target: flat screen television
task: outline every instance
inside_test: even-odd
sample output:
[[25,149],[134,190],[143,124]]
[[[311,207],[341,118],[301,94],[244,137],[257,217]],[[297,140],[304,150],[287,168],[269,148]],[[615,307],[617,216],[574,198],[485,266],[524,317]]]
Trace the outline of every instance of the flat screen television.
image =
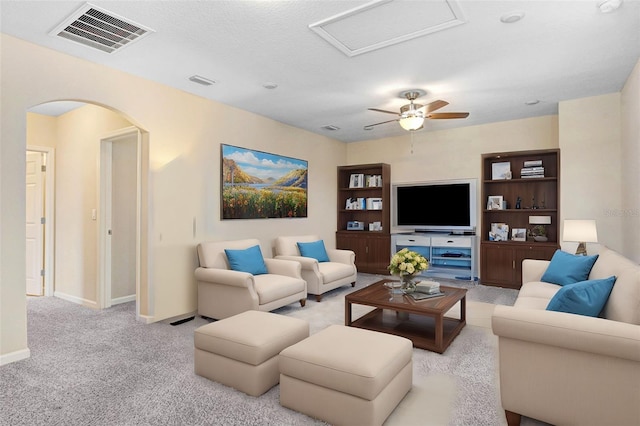
[[463,179],[461,180],[453,180],[411,183],[400,183],[392,185],[392,226],[397,230],[420,232],[434,232],[475,233],[477,222],[477,183],[476,179]]

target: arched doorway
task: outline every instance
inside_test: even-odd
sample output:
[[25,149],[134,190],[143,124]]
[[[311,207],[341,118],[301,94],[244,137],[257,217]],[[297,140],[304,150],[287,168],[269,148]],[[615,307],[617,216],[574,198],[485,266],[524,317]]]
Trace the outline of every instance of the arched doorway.
[[[74,103],[74,109],[60,112],[55,109],[57,102],[50,102],[30,109],[27,118],[27,146],[35,144],[54,147],[57,168],[55,185],[51,197],[55,197],[55,208],[48,220],[54,223],[55,234],[53,280],[53,296],[98,309],[116,304],[136,300],[136,315],[144,317],[149,316],[150,308],[146,276],[146,251],[142,243],[146,235],[146,219],[142,218],[142,212],[145,207],[145,179],[148,150],[142,146],[148,142],[148,135],[119,112],[90,102]],[[122,230],[115,239],[114,226]]]

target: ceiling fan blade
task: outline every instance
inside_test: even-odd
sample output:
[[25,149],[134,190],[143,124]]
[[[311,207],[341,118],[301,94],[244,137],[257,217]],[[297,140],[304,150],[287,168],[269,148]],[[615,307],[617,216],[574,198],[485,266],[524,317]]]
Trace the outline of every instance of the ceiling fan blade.
[[469,112],[449,112],[447,113],[437,113],[427,114],[426,118],[433,119],[452,119],[465,118],[469,116]]
[[399,120],[397,119],[393,120],[390,120],[373,124],[364,126],[365,131],[366,130],[370,129],[374,126],[381,125],[379,124],[384,124],[392,122],[396,122]]
[[429,103],[425,105],[418,109],[425,111],[423,112],[426,114],[432,112],[445,106],[449,104],[448,102],[441,100],[436,100],[434,101]]
[[368,108],[368,110],[380,112],[392,114],[396,115],[400,115],[399,113],[385,110],[374,108]]

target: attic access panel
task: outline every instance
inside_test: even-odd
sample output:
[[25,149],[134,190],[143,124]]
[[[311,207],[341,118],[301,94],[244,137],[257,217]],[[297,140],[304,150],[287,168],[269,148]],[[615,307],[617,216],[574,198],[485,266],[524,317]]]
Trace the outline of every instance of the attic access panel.
[[51,35],[67,39],[80,44],[109,53],[113,53],[139,40],[153,32],[151,29],[93,5],[86,3],[50,32]]
[[460,25],[466,22],[456,0],[406,1],[382,0],[375,0],[360,6],[346,11],[310,25],[309,28],[349,57],[358,55]]

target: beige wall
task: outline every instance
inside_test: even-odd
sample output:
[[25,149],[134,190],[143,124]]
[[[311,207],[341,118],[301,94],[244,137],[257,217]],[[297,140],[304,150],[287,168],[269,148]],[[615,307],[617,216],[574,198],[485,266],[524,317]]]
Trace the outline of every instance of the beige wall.
[[625,254],[640,264],[640,205],[640,70],[640,59],[636,65],[624,87],[621,94],[622,108],[622,153],[622,185],[623,189],[622,204],[622,211],[618,213],[622,219],[623,249]]
[[[559,120],[561,159],[561,219],[596,219],[599,243],[618,251],[623,252],[622,224],[620,216],[609,212],[622,210],[621,135],[620,93],[606,95],[561,102],[559,106]],[[567,250],[572,250],[578,243],[567,244]]]
[[[388,162],[391,166],[392,183],[427,181],[451,179],[473,178],[478,179],[477,197],[480,198],[481,157],[482,153],[517,151],[522,150],[556,148],[558,143],[557,124],[557,116],[546,116],[534,118],[502,122],[479,126],[471,126],[436,132],[419,132],[400,137],[347,144],[348,160],[350,164],[382,162]],[[480,228],[480,213],[484,202],[477,202],[477,223]]]
[[[578,154],[578,143],[563,138],[563,125],[573,120],[589,134],[610,136],[594,138],[594,149],[618,160],[604,160],[610,167],[596,173],[601,179],[619,170],[622,162],[631,175],[639,169],[637,124],[629,123],[638,118],[638,69],[634,71],[623,93],[562,104],[560,118],[551,116],[414,135],[412,154],[410,133],[403,137],[349,144],[345,144],[123,73],[47,50],[2,34],[1,86],[0,211],[0,363],[28,357],[24,265],[24,163],[26,139],[26,112],[30,107],[47,101],[71,99],[101,104],[121,113],[124,119],[141,128],[148,143],[149,171],[148,224],[145,242],[149,247],[148,315],[155,321],[194,311],[196,298],[193,272],[196,262],[194,247],[201,240],[255,237],[263,241],[264,254],[271,255],[270,240],[277,235],[307,233],[312,229],[333,246],[334,242],[336,165],[376,162],[391,163],[393,182],[480,177],[480,153],[561,147],[563,162]],[[219,221],[219,171],[221,142],[309,160],[309,217],[305,219]],[[561,171],[563,213],[587,214],[580,200],[569,201],[573,191],[581,191],[563,182],[580,182],[577,177],[601,167],[603,160],[592,156],[577,169],[569,165]],[[604,199],[635,212],[638,208],[636,184],[632,183],[619,192],[597,184],[592,189],[594,199]],[[612,247],[622,247],[622,218],[616,232],[615,220],[606,225],[612,229],[606,236]],[[579,120],[583,112],[589,115],[600,100],[613,109],[606,117]],[[612,151],[604,148],[617,132],[618,143]],[[625,105],[616,107],[616,96]],[[617,124],[618,129],[606,129]]]
[[[32,106],[53,100],[78,100],[102,105],[120,113],[124,119],[142,129],[149,144],[148,198],[149,224],[145,237],[149,248],[149,320],[156,321],[195,311],[196,289],[192,273],[196,265],[195,246],[199,241],[254,237],[262,240],[264,255],[271,256],[271,240],[278,235],[291,235],[313,231],[326,240],[328,246],[335,246],[335,209],[336,166],[344,164],[346,157],[345,144],[243,111],[210,101],[146,80],[68,56],[2,34],[1,126],[0,169],[0,245],[1,260],[0,277],[0,362],[5,363],[28,356],[26,336],[26,316],[24,256],[24,165],[26,141],[26,112]],[[226,221],[219,220],[220,147],[222,143],[256,149],[309,161],[309,193],[308,218]],[[95,162],[95,152],[93,160],[75,156],[72,167],[80,167],[77,163]],[[86,211],[87,205],[76,200],[75,209]],[[88,291],[75,287],[72,291],[78,291],[89,297]],[[66,231],[59,228],[57,235]]]

